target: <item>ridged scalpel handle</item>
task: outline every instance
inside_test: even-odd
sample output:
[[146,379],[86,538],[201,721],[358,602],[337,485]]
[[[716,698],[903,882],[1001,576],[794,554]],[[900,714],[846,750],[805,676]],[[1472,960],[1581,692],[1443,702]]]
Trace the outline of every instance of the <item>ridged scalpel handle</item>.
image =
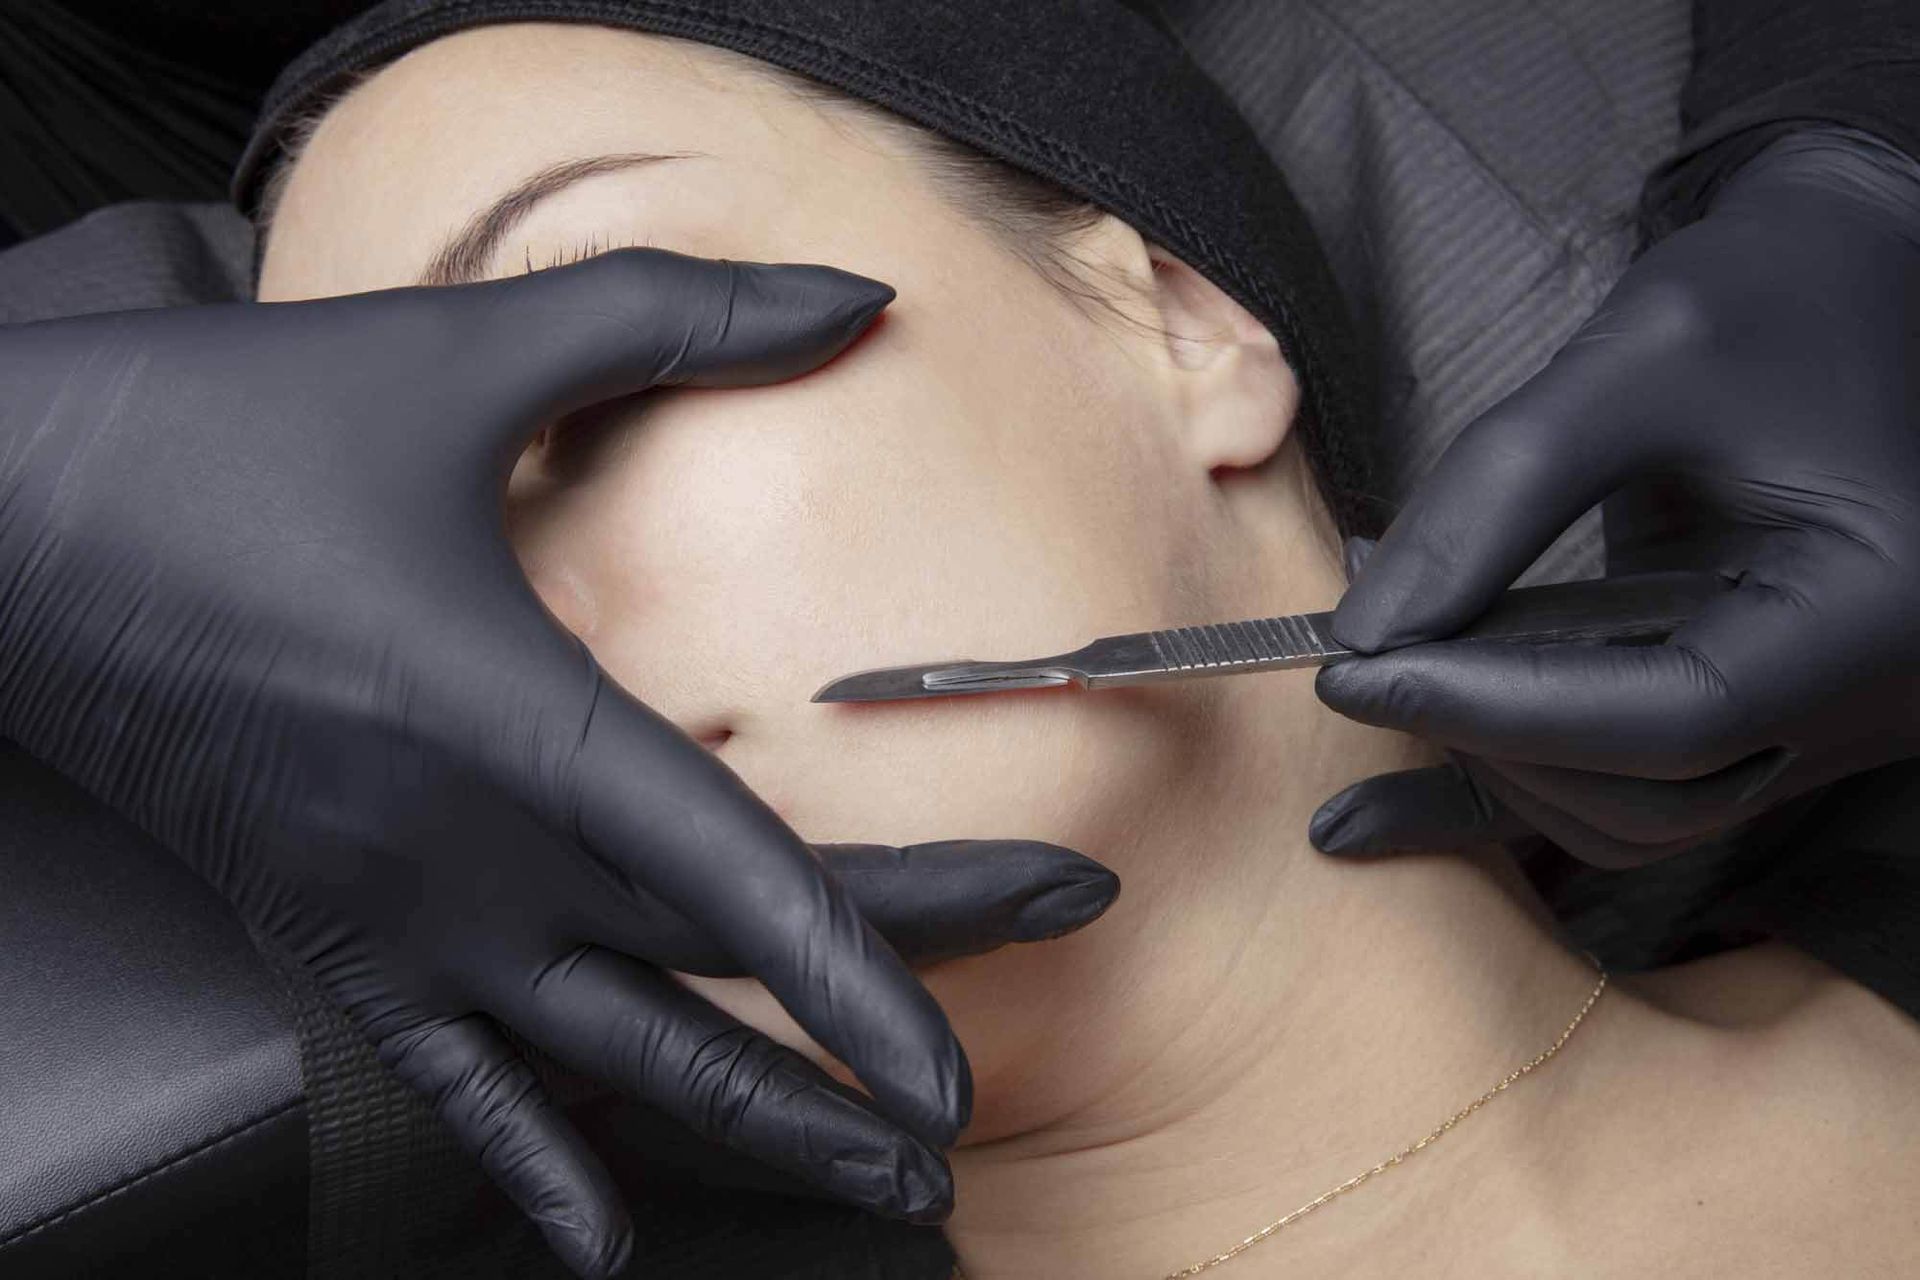
[[1329,611],[1213,624],[1145,633],[1157,659],[1171,672],[1186,673],[1199,668],[1245,668],[1256,665],[1263,669],[1280,669],[1321,664],[1353,653],[1332,639]]
[[[1450,638],[1522,643],[1559,644],[1668,635],[1735,584],[1715,573],[1678,571],[1512,589],[1475,622]],[[1315,666],[1357,655],[1332,638],[1330,611],[1171,629],[1106,638],[1082,650],[1090,686],[1139,683],[1154,680]]]

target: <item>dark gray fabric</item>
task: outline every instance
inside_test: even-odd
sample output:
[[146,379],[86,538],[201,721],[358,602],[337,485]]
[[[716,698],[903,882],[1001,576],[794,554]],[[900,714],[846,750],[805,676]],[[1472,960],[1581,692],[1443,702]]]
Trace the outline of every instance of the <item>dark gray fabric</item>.
[[186,204],[145,201],[109,206],[0,254],[0,323],[16,323],[73,315],[232,300],[248,296],[252,233],[248,224],[224,204]]

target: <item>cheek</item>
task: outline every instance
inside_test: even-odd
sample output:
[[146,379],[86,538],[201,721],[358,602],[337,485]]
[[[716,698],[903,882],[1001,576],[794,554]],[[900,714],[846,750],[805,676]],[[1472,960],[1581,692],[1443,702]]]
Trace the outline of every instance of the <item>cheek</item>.
[[595,655],[641,698],[715,697],[802,704],[825,679],[862,667],[951,656],[1016,656],[1034,645],[1072,647],[1104,629],[1159,618],[1152,566],[1166,551],[1165,531],[1137,519],[1138,496],[1125,494],[1109,457],[1089,456],[1062,427],[1059,405],[1010,403],[986,411],[941,391],[938,377],[877,385],[823,377],[771,389],[675,393],[609,429],[584,479],[559,485],[517,484],[516,544],[542,593],[562,619],[592,618]]
[[1178,471],[1150,448],[1155,435],[1083,354],[1012,341],[1004,351],[914,331],[908,323],[816,374],[770,388],[664,394],[602,428],[572,481],[543,480],[537,457],[515,478],[515,543],[542,597],[627,690],[697,735],[728,730],[723,759],[809,839],[900,842],[973,837],[1038,837],[1112,857],[1147,797],[1183,768],[1192,724],[1167,709],[1201,689],[1085,696],[1058,692],[858,707],[810,703],[825,681],[865,667],[956,658],[1016,658],[1073,648],[1098,635],[1198,620],[1181,614],[1191,511],[1199,506]]

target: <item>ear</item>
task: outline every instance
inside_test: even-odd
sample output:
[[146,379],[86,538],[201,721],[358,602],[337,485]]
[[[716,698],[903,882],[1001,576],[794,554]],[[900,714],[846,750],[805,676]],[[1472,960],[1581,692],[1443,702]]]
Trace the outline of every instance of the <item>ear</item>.
[[1287,436],[1300,403],[1299,385],[1270,331],[1214,283],[1157,245],[1148,244],[1152,295],[1165,345],[1164,355],[1180,405],[1186,447],[1195,462],[1212,473],[1257,468],[1276,455]]

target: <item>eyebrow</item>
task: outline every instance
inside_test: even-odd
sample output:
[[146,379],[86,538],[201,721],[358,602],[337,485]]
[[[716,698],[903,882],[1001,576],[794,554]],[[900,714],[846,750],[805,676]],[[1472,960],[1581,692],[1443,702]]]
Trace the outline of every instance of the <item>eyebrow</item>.
[[700,153],[617,153],[561,162],[540,170],[469,218],[458,231],[451,234],[420,276],[419,284],[444,285],[477,282],[485,277],[486,270],[503,240],[540,202],[585,179],[610,172],[695,157]]

